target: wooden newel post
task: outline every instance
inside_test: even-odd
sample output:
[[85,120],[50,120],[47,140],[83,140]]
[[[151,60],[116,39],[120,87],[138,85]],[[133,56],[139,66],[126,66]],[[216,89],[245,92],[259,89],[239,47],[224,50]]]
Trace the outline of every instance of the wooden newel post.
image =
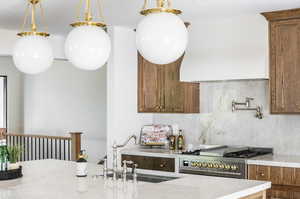
[[70,132],[71,138],[71,159],[72,161],[76,161],[78,158],[80,153],[81,147],[81,134],[83,133],[79,132]]

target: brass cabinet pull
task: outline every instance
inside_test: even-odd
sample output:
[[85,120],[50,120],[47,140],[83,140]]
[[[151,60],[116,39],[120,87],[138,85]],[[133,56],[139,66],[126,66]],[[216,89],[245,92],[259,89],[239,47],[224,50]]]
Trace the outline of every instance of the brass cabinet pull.
[[262,171],[259,175],[262,177],[266,176],[265,175]]
[[163,163],[161,163],[160,166],[160,168],[163,168],[167,166]]

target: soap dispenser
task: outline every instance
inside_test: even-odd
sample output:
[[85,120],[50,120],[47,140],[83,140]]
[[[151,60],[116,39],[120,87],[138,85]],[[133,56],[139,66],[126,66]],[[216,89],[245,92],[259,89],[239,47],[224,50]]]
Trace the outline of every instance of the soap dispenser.
[[87,163],[86,156],[84,154],[84,150],[81,150],[79,156],[78,160],[76,162],[76,176],[79,177],[86,177],[88,172],[87,171]]

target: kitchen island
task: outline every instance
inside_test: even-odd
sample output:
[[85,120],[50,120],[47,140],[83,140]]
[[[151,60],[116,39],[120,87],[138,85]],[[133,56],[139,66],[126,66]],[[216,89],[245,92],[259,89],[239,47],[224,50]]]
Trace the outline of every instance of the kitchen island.
[[178,179],[160,183],[151,183],[139,182],[135,184],[131,182],[123,183],[122,181],[114,182],[109,179],[104,181],[103,177],[95,177],[96,174],[102,173],[102,169],[98,166],[94,164],[89,164],[89,176],[85,178],[79,178],[75,177],[76,164],[74,162],[54,160],[40,160],[36,161],[31,161],[22,163],[23,167],[23,178],[7,181],[0,181],[0,199],[98,199],[169,199],[236,199],[240,198],[265,199],[265,191],[271,187],[271,182],[254,181],[237,179],[214,177],[195,175],[183,175]]

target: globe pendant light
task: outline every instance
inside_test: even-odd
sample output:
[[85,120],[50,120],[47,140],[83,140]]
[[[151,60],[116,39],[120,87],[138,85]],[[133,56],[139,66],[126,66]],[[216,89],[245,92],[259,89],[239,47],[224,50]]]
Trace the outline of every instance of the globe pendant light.
[[[37,74],[45,71],[52,65],[53,59],[53,53],[52,48],[47,38],[49,34],[45,32],[37,32],[37,28],[35,20],[35,16],[36,12],[35,11],[36,5],[40,3],[40,0],[30,0],[28,5],[27,10],[31,7],[31,30],[27,32],[21,32],[16,35],[20,36],[20,37],[15,44],[13,51],[13,60],[16,67],[22,72],[28,74]],[[27,12],[25,17],[24,22],[22,29],[23,29],[26,23],[27,19],[28,12]]]
[[146,9],[147,5],[147,0],[145,0],[144,8],[140,13],[146,16],[140,22],[137,27],[136,32],[136,44],[138,50],[144,58],[151,62],[155,64],[168,64],[175,61],[184,54],[188,41],[188,32],[186,27],[184,23],[177,15],[181,14],[181,10],[172,9],[170,0],[157,0],[156,8]]
[[[70,25],[75,28],[68,34],[65,44],[65,52],[66,56],[73,65],[78,68],[86,70],[95,70],[103,66],[107,61],[109,57],[111,49],[111,44],[110,39],[108,35],[104,29],[106,28],[106,24],[102,22],[96,22],[92,21],[91,6],[90,0],[86,0],[86,6],[85,17],[84,21],[75,22]],[[97,5],[100,5],[99,1]]]

